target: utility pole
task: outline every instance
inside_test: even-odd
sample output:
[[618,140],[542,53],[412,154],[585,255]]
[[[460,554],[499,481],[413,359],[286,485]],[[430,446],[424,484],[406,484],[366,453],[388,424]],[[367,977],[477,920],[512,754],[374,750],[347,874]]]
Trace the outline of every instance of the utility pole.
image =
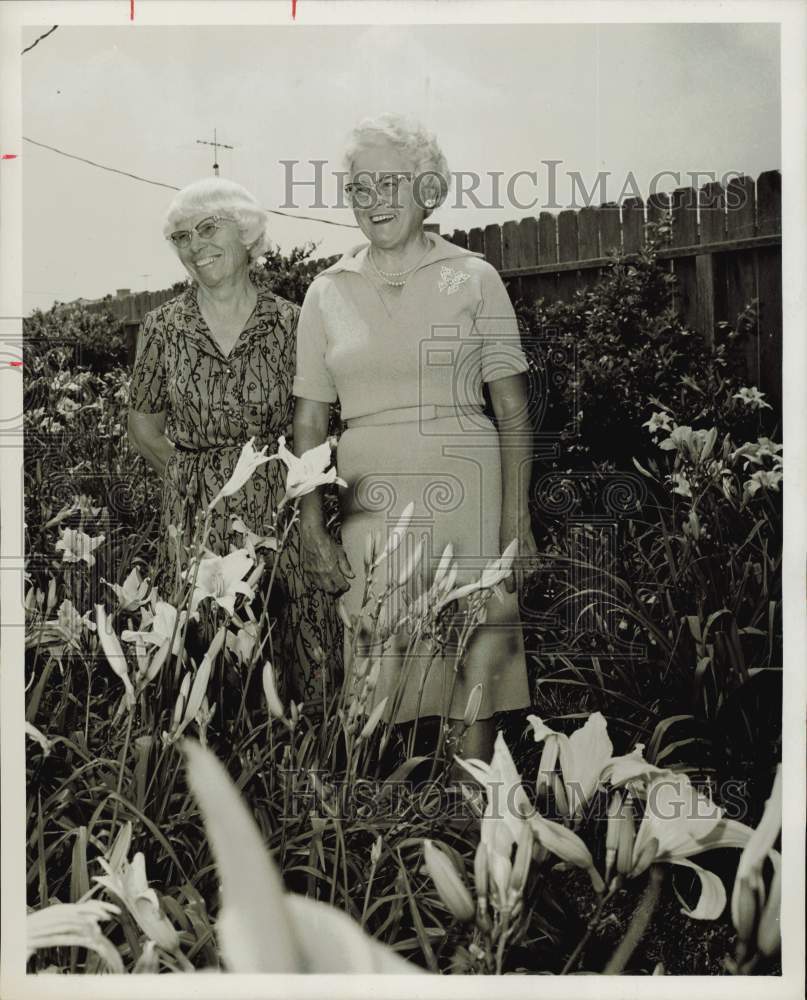
[[218,153],[218,149],[222,148],[231,150],[235,147],[217,141],[217,131],[214,127],[214,139],[212,143],[204,140],[195,140],[199,144],[203,144],[213,146],[214,150],[214,159],[213,168],[214,174],[217,178],[219,175]]

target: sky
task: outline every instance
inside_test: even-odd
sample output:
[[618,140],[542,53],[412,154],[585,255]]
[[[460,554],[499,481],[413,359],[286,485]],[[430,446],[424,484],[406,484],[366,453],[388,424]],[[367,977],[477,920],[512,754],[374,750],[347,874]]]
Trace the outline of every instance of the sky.
[[[271,27],[61,27],[23,57],[23,136],[149,179],[180,186],[212,173],[212,150],[196,140],[218,138],[236,148],[219,152],[220,173],[246,186],[267,209],[278,209],[286,200],[286,160],[297,160],[296,178],[312,179],[310,160],[326,160],[325,174],[343,169],[341,155],[348,133],[360,119],[391,109],[416,116],[436,133],[452,170],[480,173],[479,196],[485,206],[492,200],[491,172],[503,173],[501,207],[457,206],[454,195],[432,218],[444,233],[536,214],[549,200],[550,170],[555,172],[556,202],[564,207],[572,198],[572,171],[592,190],[600,171],[608,172],[604,200],[615,200],[633,176],[642,194],[662,171],[678,172],[685,186],[690,172],[758,174],[781,166],[779,27],[765,24],[646,24],[370,26],[319,27],[298,25]],[[164,289],[185,274],[162,234],[162,219],[172,191],[100,170],[24,142],[24,312],[80,297],[95,298],[119,289]],[[313,240],[319,255],[341,252],[361,241],[348,207],[334,207],[334,181],[323,191],[328,207],[312,207],[312,188],[298,187],[293,213],[346,224],[339,226],[272,215],[272,238],[284,252]],[[524,177],[513,190],[522,206],[536,196],[540,204],[531,210],[506,201],[506,180],[518,171],[536,171],[538,184]],[[25,46],[44,30],[40,27],[23,30]],[[662,177],[658,190],[681,186],[675,178]]]

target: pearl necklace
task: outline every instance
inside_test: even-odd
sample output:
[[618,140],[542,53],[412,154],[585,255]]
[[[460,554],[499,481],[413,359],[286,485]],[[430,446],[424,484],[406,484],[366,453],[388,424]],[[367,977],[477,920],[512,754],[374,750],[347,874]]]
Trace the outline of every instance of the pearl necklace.
[[[384,271],[377,266],[374,260],[372,252],[372,245],[368,249],[368,259],[372,268],[379,278],[387,284],[396,287],[403,287],[406,283],[410,274],[417,268],[431,249],[431,245],[429,245],[423,254],[409,269],[399,272],[390,272]],[[400,278],[404,280],[394,280]]]

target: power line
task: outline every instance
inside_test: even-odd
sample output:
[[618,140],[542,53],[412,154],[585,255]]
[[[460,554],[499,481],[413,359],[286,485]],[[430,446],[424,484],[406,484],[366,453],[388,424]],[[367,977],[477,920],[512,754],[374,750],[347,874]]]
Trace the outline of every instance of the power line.
[[[177,186],[150,179],[125,171],[105,165],[84,157],[69,153],[56,147],[43,143],[23,135],[23,140],[41,148],[46,149],[63,156],[95,167],[102,170],[124,176],[145,183],[176,191],[182,190]],[[345,228],[358,229],[357,225],[291,213],[275,209],[265,209],[268,213],[298,220],[308,221]]]
[[21,54],[25,54],[35,47],[39,42],[46,38],[54,32],[58,27],[58,25],[54,25],[51,29],[40,36],[29,46],[22,50]]

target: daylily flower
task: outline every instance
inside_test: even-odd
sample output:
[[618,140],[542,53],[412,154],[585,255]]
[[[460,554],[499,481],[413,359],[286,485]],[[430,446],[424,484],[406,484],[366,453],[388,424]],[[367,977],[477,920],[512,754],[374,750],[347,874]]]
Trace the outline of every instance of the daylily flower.
[[24,725],[26,735],[35,740],[40,746],[45,756],[51,752],[53,744],[42,732],[31,723],[26,721]]
[[166,951],[173,954],[179,952],[179,937],[175,928],[163,913],[155,891],[148,886],[144,855],[138,851],[130,864],[124,857],[115,868],[104,858],[98,858],[99,863],[107,874],[103,876],[94,876],[94,880],[103,886],[121,901],[146,936]]
[[331,462],[331,441],[326,441],[317,447],[307,451],[299,458],[287,449],[284,435],[278,439],[278,452],[269,459],[281,459],[287,468],[286,488],[284,502],[304,496],[312,492],[320,486],[335,483],[346,488],[346,482],[337,476],[337,471],[335,466],[325,471]]
[[278,548],[278,541],[273,535],[262,536],[248,528],[242,519],[232,515],[230,520],[231,526],[231,530],[244,536],[244,546],[255,561],[257,559],[256,550],[260,548],[267,548],[277,552]]
[[779,484],[783,478],[783,474],[778,471],[759,470],[752,475],[751,478],[744,483],[744,493],[750,496],[755,495],[760,489],[765,488],[779,492]]
[[80,649],[80,641],[85,629],[94,632],[96,628],[95,624],[89,620],[90,612],[80,615],[69,599],[65,599],[59,607],[56,619],[44,622],[41,626],[37,625],[31,627],[26,638],[26,646],[30,648],[40,644],[51,649],[54,655],[59,655],[68,648]]
[[776,867],[780,862],[778,854],[773,848],[782,827],[782,781],[781,766],[779,764],[770,797],[767,801],[761,821],[750,837],[740,856],[731,901],[732,920],[741,941],[745,942],[749,940],[762,914],[766,898],[763,868],[766,858],[770,857]]
[[733,394],[732,398],[739,399],[746,405],[754,409],[771,408],[773,407],[764,400],[764,393],[760,392],[756,386],[751,387],[742,387],[738,393]]
[[179,617],[179,621],[174,634],[174,627],[177,617],[177,609],[168,602],[157,600],[155,606],[155,611],[152,616],[146,609],[140,608],[144,627],[140,631],[123,630],[121,634],[122,641],[133,642],[141,641],[157,647],[161,647],[169,642],[173,632],[174,636],[172,655],[179,655],[185,621],[187,617],[187,612],[183,610]]
[[85,561],[91,568],[95,563],[95,557],[92,553],[104,542],[104,534],[92,538],[84,532],[73,529],[60,529],[60,538],[55,545],[55,550],[63,552],[62,561],[71,563]]
[[96,900],[87,900],[83,902],[53,904],[41,910],[28,913],[26,920],[26,938],[27,958],[37,950],[56,947],[83,947],[95,952],[105,961],[111,973],[121,974],[125,972],[119,953],[112,943],[101,931],[99,923],[120,912],[116,905]]
[[585,870],[588,874],[595,892],[600,893],[605,889],[603,880],[596,868],[591,853],[581,838],[571,830],[561,824],[549,820],[534,812],[528,821],[540,845],[563,861]]
[[680,473],[676,473],[667,478],[674,484],[673,489],[674,493],[691,499],[692,495],[690,483],[686,476]]
[[81,409],[80,405],[70,398],[68,397],[63,397],[56,405],[56,411],[68,421],[72,420],[73,416]]
[[670,414],[665,411],[659,411],[652,414],[649,420],[644,422],[642,426],[647,427],[652,435],[660,430],[672,431],[672,426]]
[[658,445],[663,450],[675,450],[691,460],[695,465],[707,460],[713,449],[717,438],[717,430],[715,426],[708,430],[702,429],[694,430],[689,426],[676,426],[667,438]]
[[725,887],[719,877],[688,860],[693,855],[716,848],[744,846],[753,832],[743,824],[723,819],[721,809],[695,788],[684,774],[669,772],[652,778],[646,788],[646,806],[633,847],[631,868],[628,877],[635,877],[643,873],[651,864],[662,862],[691,868],[701,880],[701,895],[694,909],[682,908],[682,912],[694,919],[714,920],[721,915],[726,903]]
[[229,479],[207,506],[209,511],[214,508],[220,499],[238,492],[252,476],[257,468],[271,459],[265,453],[269,445],[265,445],[258,453],[253,446],[254,436],[243,447],[232,474]]
[[[613,746],[607,732],[607,722],[600,712],[593,712],[585,723],[570,736],[550,730],[537,716],[530,715],[526,718],[532,727],[535,742],[554,741],[557,746],[557,754],[560,763],[570,818],[580,815],[599,787],[603,768],[612,758]],[[550,749],[547,753],[547,761],[542,760],[539,770],[544,776],[555,751]]]
[[456,919],[464,922],[472,919],[475,912],[475,906],[471,895],[451,859],[443,849],[437,846],[429,839],[424,839],[424,860],[426,869],[433,882],[442,902]]
[[137,567],[134,567],[121,585],[108,582],[102,578],[101,581],[112,589],[117,596],[121,611],[134,611],[147,601],[150,588],[149,579],[143,579]]
[[[194,591],[191,602],[191,613],[195,612],[200,602],[210,597],[230,614],[234,615],[234,602],[237,595],[242,594],[251,600],[255,594],[253,590],[243,579],[253,566],[253,559],[245,548],[233,551],[224,556],[210,554],[202,558],[199,562]],[[195,571],[193,563],[185,575],[192,579]]]
[[484,787],[486,792],[486,803],[481,822],[480,843],[484,845],[492,900],[496,907],[503,910],[509,906],[509,888],[512,869],[512,849],[519,839],[527,817],[533,811],[502,733],[498,732],[490,765],[478,759],[463,760],[457,756],[456,761]]
[[760,465],[765,457],[771,458],[775,465],[781,465],[782,459],[779,453],[783,450],[783,445],[775,442],[766,437],[759,437],[755,443],[748,442],[732,452],[729,459],[732,463],[739,457],[745,457],[744,468],[750,463]]
[[233,653],[240,665],[249,662],[258,640],[258,622],[248,621],[239,628],[237,634],[228,629],[225,638],[225,648]]
[[112,669],[124,684],[127,705],[130,709],[134,707],[136,699],[134,690],[129,675],[128,664],[117,636],[108,623],[104,606],[99,604],[95,606],[98,639]]
[[263,838],[252,815],[222,764],[207,750],[188,740],[183,743],[190,787],[199,804],[221,882],[221,907],[216,929],[222,956],[230,971],[244,973],[418,973],[422,971],[365,933],[347,914],[323,902],[284,892],[277,866],[265,848]]

